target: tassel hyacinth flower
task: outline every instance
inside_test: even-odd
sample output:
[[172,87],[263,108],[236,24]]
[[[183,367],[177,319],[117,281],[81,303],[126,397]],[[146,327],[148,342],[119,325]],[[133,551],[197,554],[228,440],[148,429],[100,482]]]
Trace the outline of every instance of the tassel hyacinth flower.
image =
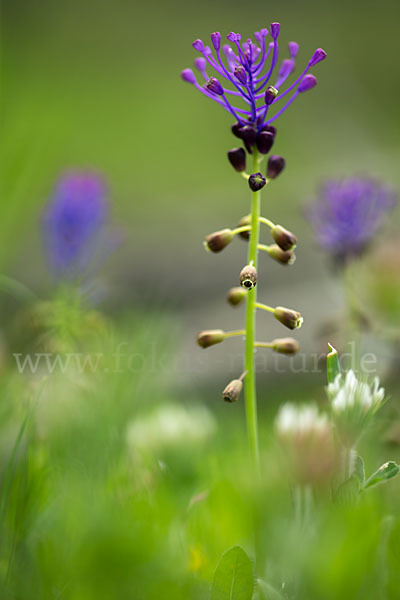
[[349,178],[328,181],[322,186],[316,202],[307,208],[307,216],[314,230],[319,243],[334,259],[339,264],[347,262],[350,258],[361,254],[369,244],[389,213],[394,207],[396,203],[396,195],[393,189],[371,178],[349,177]]
[[[256,326],[255,313],[258,308],[272,313],[282,324],[293,330],[301,326],[303,317],[297,311],[280,307],[275,308],[257,302],[258,262],[258,252],[263,251],[276,261],[285,265],[293,264],[295,259],[294,250],[297,240],[295,235],[283,227],[262,216],[260,212],[261,190],[272,180],[276,179],[285,168],[285,159],[279,155],[270,155],[264,168],[262,163],[275,144],[277,120],[295,100],[300,95],[316,86],[317,80],[311,69],[326,57],[325,51],[318,47],[296,78],[294,74],[299,47],[296,42],[289,42],[289,55],[278,64],[280,23],[271,23],[269,30],[264,28],[255,33],[255,41],[248,39],[242,43],[240,34],[232,32],[227,35],[228,44],[223,44],[221,34],[217,32],[211,34],[211,43],[213,50],[198,38],[192,45],[200,55],[194,61],[198,76],[188,67],[181,72],[182,79],[195,87],[200,93],[214,101],[230,114],[234,120],[231,132],[242,142],[242,147],[236,147],[228,152],[228,159],[235,171],[246,180],[251,191],[251,212],[240,220],[236,228],[227,228],[205,236],[205,248],[212,252],[220,252],[238,236],[249,241],[247,264],[240,269],[239,282],[241,288],[235,287],[229,291],[227,298],[229,304],[236,306],[246,299],[245,329],[229,332],[218,330],[200,332],[197,338],[198,344],[204,348],[222,342],[228,337],[245,335],[244,375],[230,383],[223,393],[225,399],[236,400],[239,396],[242,379],[244,379],[247,424],[251,453],[257,469],[259,468],[259,457],[254,354],[256,348],[268,348],[273,351],[289,355],[296,353],[299,346],[294,338],[285,338],[259,343],[255,337]],[[260,243],[260,224],[267,227],[274,243],[269,245]]]
[[73,278],[80,278],[89,266],[92,268],[116,247],[119,243],[119,236],[108,227],[109,216],[108,191],[104,181],[98,174],[76,171],[65,174],[58,182],[51,199],[45,209],[42,222],[43,236],[47,258],[56,277]]

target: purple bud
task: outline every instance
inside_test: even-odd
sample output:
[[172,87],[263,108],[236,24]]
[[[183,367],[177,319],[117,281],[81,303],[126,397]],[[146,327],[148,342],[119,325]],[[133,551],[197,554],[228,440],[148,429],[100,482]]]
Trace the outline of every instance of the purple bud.
[[272,147],[274,142],[274,137],[273,133],[265,131],[261,131],[257,136],[256,144],[258,149],[261,154],[268,154]]
[[231,32],[227,35],[227,39],[232,42],[239,42],[241,39],[241,34],[233,33],[235,32]]
[[327,54],[322,48],[318,48],[314,53],[312,57],[309,62],[309,66],[313,66],[326,58]]
[[278,38],[280,30],[280,24],[276,22],[272,23],[271,24],[270,29],[271,37],[275,40]]
[[247,81],[247,74],[245,69],[242,65],[238,65],[240,66],[235,67],[234,72],[235,77],[239,80],[239,82],[243,84],[244,85],[246,85]]
[[256,142],[256,136],[257,136],[256,132],[253,127],[249,125],[246,125],[240,128],[240,136],[243,140],[247,149],[249,153],[252,153],[252,147]]
[[300,93],[305,92],[313,88],[317,85],[317,79],[314,75],[310,74],[307,74],[300,83],[298,87],[298,90]]
[[203,51],[205,55],[210,56],[212,55],[212,51],[210,47],[209,46],[205,46]]
[[288,47],[289,45],[289,50],[290,54],[293,59],[297,56],[299,48],[299,44],[296,42],[289,42]]
[[254,174],[251,174],[248,181],[250,189],[253,191],[258,191],[262,189],[266,184],[266,180],[264,176],[259,172],[258,172]]
[[278,90],[274,87],[269,85],[266,89],[265,94],[265,102],[268,106],[272,104],[278,94]]
[[275,155],[271,155],[268,160],[267,173],[267,177],[271,179],[275,179],[283,170],[285,166],[285,160],[283,157]]
[[197,69],[201,72],[204,72],[206,68],[207,61],[202,57],[199,57],[195,59],[194,64]]
[[217,52],[220,48],[221,36],[220,32],[216,32],[211,34],[211,40],[214,47]]
[[206,84],[206,88],[213,93],[217,95],[223,95],[224,91],[220,83],[217,78],[213,77],[211,77]]
[[243,124],[239,122],[236,122],[231,128],[233,134],[240,139],[242,139],[241,128],[242,130]]
[[181,76],[183,80],[187,82],[192,84],[196,83],[196,78],[192,70],[193,69],[187,68],[181,72]]
[[255,32],[255,37],[258,42],[260,45],[261,46],[264,40],[268,34],[268,29],[264,28],[257,32]]
[[280,78],[287,77],[293,72],[295,68],[295,64],[293,59],[284,59],[282,62],[279,72],[278,77]]
[[243,148],[235,148],[227,152],[229,161],[233,167],[236,171],[241,172],[245,171],[246,167],[246,154]]
[[275,138],[277,131],[276,127],[269,124],[267,124],[262,127],[261,131],[266,131],[272,133],[274,136]]
[[194,49],[200,52],[202,52],[204,49],[204,45],[201,39],[198,39],[194,41],[192,45]]

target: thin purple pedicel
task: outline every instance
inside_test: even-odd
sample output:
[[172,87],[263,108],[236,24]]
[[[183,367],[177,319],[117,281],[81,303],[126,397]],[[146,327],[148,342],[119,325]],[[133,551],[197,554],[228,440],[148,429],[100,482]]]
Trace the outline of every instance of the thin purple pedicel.
[[[202,57],[195,59],[195,66],[206,81],[203,86],[198,83],[194,74],[190,69],[184,69],[181,74],[183,80],[193,85],[205,95],[222,106],[237,119],[241,125],[251,126],[260,132],[264,125],[272,122],[281,116],[298,95],[314,87],[317,80],[309,74],[309,70],[326,57],[325,51],[320,48],[316,50],[299,77],[283,91],[279,90],[291,76],[295,68],[295,61],[299,48],[297,42],[289,42],[289,58],[284,58],[275,77],[271,82],[278,60],[279,51],[278,40],[280,32],[280,23],[273,22],[268,29],[264,28],[255,33],[256,44],[251,38],[242,43],[240,33],[231,32],[226,37],[233,46],[226,44],[221,46],[221,35],[218,31],[211,34],[211,40],[215,55],[209,46],[205,46],[202,40],[198,39],[193,42],[194,49],[201,53]],[[217,77],[208,77],[206,73],[206,63],[216,71]],[[246,104],[242,107],[235,106],[227,99],[227,95],[234,100],[241,100]],[[285,104],[279,107],[279,101],[293,90],[293,94]],[[265,93],[265,89],[270,89],[274,81],[274,97]],[[273,40],[267,45],[267,38]],[[261,74],[265,67],[267,72]]]

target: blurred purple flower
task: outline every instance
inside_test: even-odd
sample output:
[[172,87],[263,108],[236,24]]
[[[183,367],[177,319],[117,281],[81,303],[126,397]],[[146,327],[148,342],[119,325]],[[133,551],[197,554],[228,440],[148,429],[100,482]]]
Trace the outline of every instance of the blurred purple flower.
[[[181,73],[182,79],[196,87],[201,93],[217,102],[237,120],[239,125],[251,125],[260,132],[262,128],[273,122],[285,111],[298,95],[314,87],[317,82],[316,77],[307,74],[311,68],[326,57],[326,52],[320,48],[315,51],[300,75],[283,92],[279,91],[295,70],[295,60],[299,47],[296,42],[289,42],[289,58],[285,58],[276,70],[279,55],[278,40],[280,29],[280,23],[271,23],[269,32],[266,27],[255,33],[256,44],[251,38],[241,44],[241,35],[231,32],[227,37],[230,44],[221,45],[221,36],[219,32],[211,33],[211,42],[215,53],[199,39],[193,42],[193,47],[202,55],[193,62],[205,82],[201,86],[192,70],[186,67]],[[236,101],[244,101],[245,107],[236,107],[228,100],[227,96]],[[271,110],[279,106],[280,102],[282,107],[271,116]],[[207,67],[212,69],[214,77],[207,74]],[[271,39],[270,43],[265,42],[269,34]]]
[[371,178],[351,177],[346,179],[327,181],[321,188],[319,195],[315,203],[306,209],[307,217],[311,224],[320,245],[333,255],[338,261],[342,262],[349,258],[362,252],[371,240],[383,222],[385,217],[394,207],[396,203],[396,195],[393,189]]
[[72,172],[63,176],[57,184],[53,196],[45,210],[43,220],[43,230],[45,246],[48,260],[56,275],[67,276],[80,276],[94,261],[98,262],[100,256],[104,261],[104,254],[108,254],[117,243],[117,238],[113,240],[108,229],[108,206],[106,185],[100,175],[84,172]]

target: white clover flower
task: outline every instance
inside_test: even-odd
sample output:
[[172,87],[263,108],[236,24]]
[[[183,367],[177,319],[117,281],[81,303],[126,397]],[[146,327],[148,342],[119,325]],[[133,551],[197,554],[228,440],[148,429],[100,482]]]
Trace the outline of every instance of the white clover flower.
[[344,380],[342,376],[338,375],[333,383],[328,385],[327,391],[332,403],[332,408],[335,413],[339,413],[353,407],[358,407],[367,412],[372,409],[374,413],[380,406],[384,398],[385,393],[384,388],[379,388],[379,377],[375,378],[372,388],[365,382],[358,381],[353,371],[351,369],[347,374]]
[[301,484],[310,484],[318,486],[327,484],[335,469],[336,459],[332,427],[328,415],[320,413],[316,405],[298,405],[287,403],[281,407],[275,421],[275,425],[291,475]]
[[288,434],[301,434],[311,432],[317,432],[326,430],[329,425],[329,421],[327,415],[320,413],[315,405],[305,405],[299,406],[290,403],[286,403],[281,407],[276,419],[275,424],[279,434],[285,435]]
[[358,380],[354,372],[350,370],[345,377],[338,375],[333,383],[330,383],[327,388],[327,393],[331,403],[332,414],[340,437],[345,446],[349,447],[353,447],[361,436],[370,425],[376,412],[380,408],[383,403],[385,392],[379,385],[379,378],[375,378],[372,386],[365,382]]
[[141,451],[156,452],[161,448],[175,446],[182,444],[194,444],[201,443],[215,432],[216,426],[214,418],[208,409],[203,406],[196,406],[188,408],[174,404],[167,404],[159,407],[149,414],[136,418],[128,425],[126,437],[129,448],[134,451]]

